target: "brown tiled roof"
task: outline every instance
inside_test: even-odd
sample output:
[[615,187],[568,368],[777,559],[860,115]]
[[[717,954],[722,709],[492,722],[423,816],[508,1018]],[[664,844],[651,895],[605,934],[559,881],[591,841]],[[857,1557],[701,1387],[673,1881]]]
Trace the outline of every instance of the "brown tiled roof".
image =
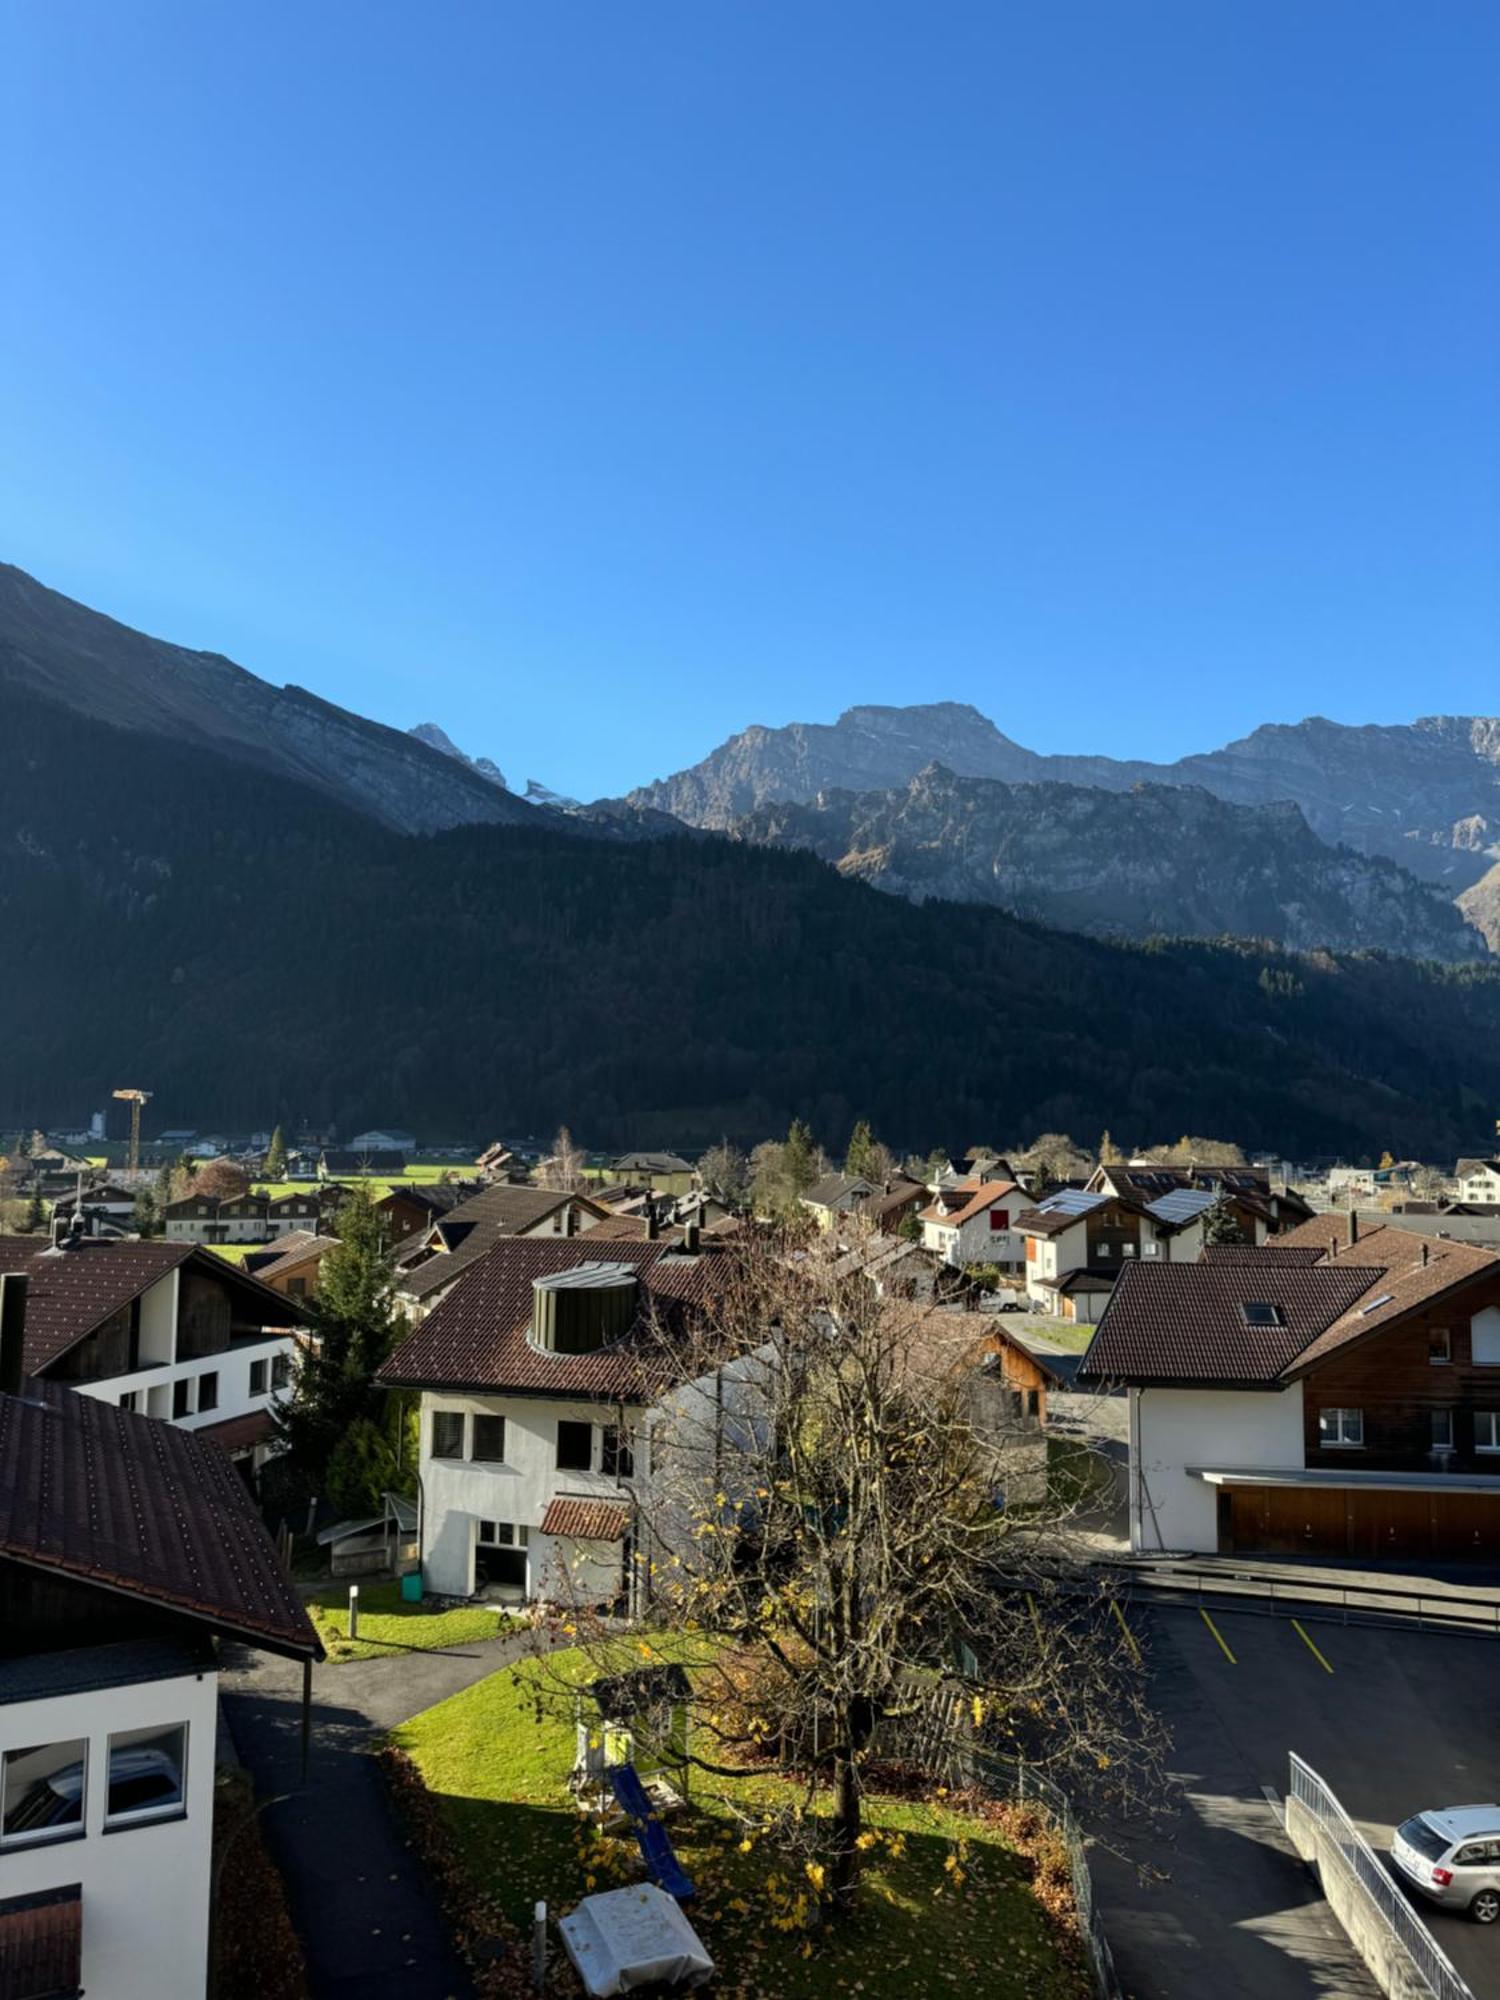
[[1084,1221],[1090,1214],[1098,1214],[1113,1197],[1101,1196],[1099,1208],[1082,1212],[1033,1208],[1022,1211],[1015,1220],[1015,1229],[1023,1235],[1048,1237],[1062,1233],[1074,1224]]
[[267,1325],[293,1324],[300,1318],[295,1306],[228,1262],[193,1244],[92,1238],[65,1250],[35,1249],[38,1239],[32,1238],[32,1256],[14,1267],[25,1271],[30,1279],[22,1362],[28,1375],[40,1375],[80,1340],[177,1267],[191,1264],[257,1300]]
[[549,1502],[540,1525],[541,1532],[552,1536],[594,1540],[615,1541],[623,1538],[629,1517],[629,1509],[624,1505],[605,1500],[558,1496]]
[[82,1886],[76,1885],[0,1900],[0,2000],[70,2000],[81,1992]]
[[1260,1245],[1225,1243],[1206,1245],[1202,1253],[1204,1261],[1217,1264],[1255,1265],[1280,1260],[1286,1264],[1312,1265],[1322,1261],[1326,1253],[1326,1245],[1321,1248],[1313,1244],[1290,1244],[1284,1235]]
[[170,1423],[129,1413],[55,1384],[40,1384],[24,1396],[0,1396],[0,1556],[99,1585],[169,1608],[251,1641],[300,1656],[321,1657],[321,1647],[238,1472],[218,1447]]
[[383,1380],[401,1386],[643,1400],[653,1386],[643,1370],[659,1372],[660,1352],[650,1333],[653,1310],[668,1326],[713,1296],[733,1250],[721,1242],[705,1243],[697,1256],[687,1257],[671,1243],[609,1240],[608,1261],[635,1265],[642,1290],[642,1310],[632,1331],[606,1348],[587,1354],[550,1353],[534,1347],[527,1338],[532,1315],[534,1279],[600,1260],[588,1234],[573,1238],[504,1238],[477,1262],[466,1277],[399,1346],[380,1371]]
[[215,1424],[196,1427],[192,1434],[197,1437],[209,1439],[221,1449],[229,1453],[250,1448],[268,1441],[275,1430],[270,1410],[260,1409]]
[[950,1210],[943,1209],[941,1199],[921,1212],[921,1220],[955,1227],[960,1226],[1006,1197],[1021,1194],[1015,1183],[1007,1181],[983,1182],[971,1188],[965,1187],[955,1191],[966,1193],[967,1199],[960,1207]]
[[[1341,1269],[1286,1258],[1273,1263],[1126,1264],[1078,1370],[1078,1378],[1136,1383],[1273,1387],[1296,1359],[1367,1291],[1372,1275],[1368,1269]],[[1282,1323],[1269,1326],[1248,1325],[1241,1307],[1254,1302],[1278,1308]]]
[[262,1283],[268,1283],[274,1278],[298,1269],[314,1258],[319,1259],[338,1244],[338,1238],[318,1236],[307,1232],[298,1231],[290,1234],[283,1242],[281,1254],[269,1262],[256,1264],[254,1274]]
[[1364,1275],[1367,1290],[1361,1300],[1317,1336],[1286,1371],[1287,1380],[1297,1378],[1332,1352],[1376,1334],[1392,1322],[1475,1278],[1500,1276],[1500,1254],[1490,1248],[1443,1239],[1435,1240],[1389,1225],[1366,1234],[1356,1246],[1345,1246],[1316,1268],[1321,1271]]

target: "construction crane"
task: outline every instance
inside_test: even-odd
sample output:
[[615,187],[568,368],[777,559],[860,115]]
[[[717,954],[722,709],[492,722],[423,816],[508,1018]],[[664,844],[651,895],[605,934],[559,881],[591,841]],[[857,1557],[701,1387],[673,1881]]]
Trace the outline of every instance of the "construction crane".
[[140,1130],[142,1106],[150,1100],[152,1092],[131,1088],[122,1088],[113,1090],[112,1095],[115,1099],[127,1101],[131,1104],[131,1121],[129,1167],[132,1172],[138,1171],[140,1166]]

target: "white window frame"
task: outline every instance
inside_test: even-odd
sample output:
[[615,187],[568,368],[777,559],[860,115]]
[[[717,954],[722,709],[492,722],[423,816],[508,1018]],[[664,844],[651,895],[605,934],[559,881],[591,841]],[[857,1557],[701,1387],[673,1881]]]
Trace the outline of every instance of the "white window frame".
[[[431,1426],[429,1434],[430,1455],[433,1459],[446,1463],[456,1463],[464,1460],[468,1439],[467,1413],[461,1410],[443,1409],[434,1409],[431,1414]],[[456,1418],[459,1426],[459,1438],[457,1451],[438,1450],[437,1430],[439,1418],[448,1419]]]
[[[88,1737],[54,1739],[53,1743],[13,1745],[0,1752],[0,1851],[6,1852],[86,1837],[91,1765],[91,1743]],[[72,1747],[76,1742],[81,1749],[81,1760],[83,1771],[77,1820],[51,1827],[11,1834],[3,1833],[4,1819],[8,1810],[9,1762],[11,1756],[57,1747]]]
[[[1475,1410],[1474,1414],[1474,1429],[1475,1451],[1480,1454],[1500,1454],[1500,1410]],[[1483,1428],[1488,1428],[1489,1442],[1483,1441]]]
[[[1319,1411],[1319,1443],[1322,1448],[1349,1450],[1362,1449],[1365,1442],[1363,1409],[1349,1406],[1330,1406]],[[1348,1435],[1352,1428],[1358,1435]],[[1347,1422],[1351,1418],[1355,1420],[1352,1426]]]
[[[1432,1450],[1451,1450],[1455,1448],[1455,1425],[1454,1412],[1451,1406],[1430,1409],[1430,1441]],[[1440,1423],[1446,1430],[1446,1435],[1439,1436]]]
[[[189,1753],[189,1724],[185,1721],[114,1733],[107,1738],[105,1764],[105,1811],[103,1825],[105,1831],[119,1830],[166,1820],[178,1820],[187,1817]],[[181,1751],[179,1762],[179,1796],[175,1801],[111,1813],[108,1804],[113,1756],[116,1742],[122,1737],[139,1738],[165,1735],[174,1732],[180,1737]]]
[[529,1549],[529,1526],[523,1524],[476,1517],[476,1546],[511,1549],[525,1551]]

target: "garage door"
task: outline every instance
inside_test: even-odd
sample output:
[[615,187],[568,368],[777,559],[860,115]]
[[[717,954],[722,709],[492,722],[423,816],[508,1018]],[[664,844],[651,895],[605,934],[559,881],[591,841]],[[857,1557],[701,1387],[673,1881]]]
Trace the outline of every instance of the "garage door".
[[1224,1552],[1345,1556],[1373,1560],[1399,1561],[1422,1558],[1495,1560],[1500,1554],[1500,1495],[1327,1488],[1223,1487],[1219,1507],[1220,1547]]

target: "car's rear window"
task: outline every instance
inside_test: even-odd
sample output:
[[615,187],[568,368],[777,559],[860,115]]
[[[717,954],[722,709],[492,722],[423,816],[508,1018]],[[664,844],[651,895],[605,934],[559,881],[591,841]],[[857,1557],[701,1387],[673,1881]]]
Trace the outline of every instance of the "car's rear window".
[[1401,1824],[1397,1830],[1398,1837],[1428,1860],[1435,1861],[1441,1858],[1451,1843],[1421,1816],[1416,1816]]

